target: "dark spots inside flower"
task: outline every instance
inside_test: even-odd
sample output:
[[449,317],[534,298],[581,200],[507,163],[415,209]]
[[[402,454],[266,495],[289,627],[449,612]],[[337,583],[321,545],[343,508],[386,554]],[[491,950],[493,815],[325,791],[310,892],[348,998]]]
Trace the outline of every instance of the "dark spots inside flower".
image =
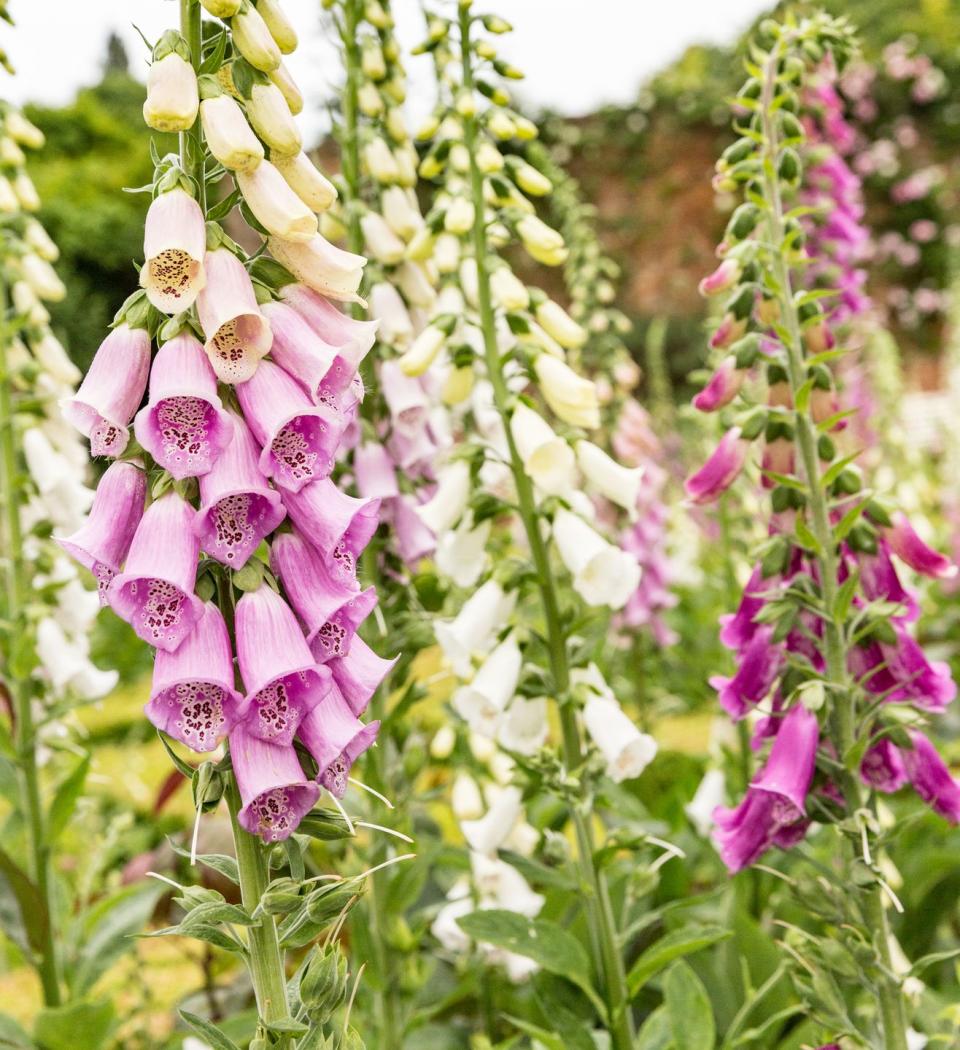
[[195,750],[202,751],[212,750],[226,729],[226,721],[223,712],[225,694],[222,687],[205,682],[188,682],[177,685],[174,691],[175,697],[169,701],[180,706],[180,716],[174,723],[178,730],[180,739]]
[[271,452],[278,468],[279,476],[289,482],[305,482],[319,476],[319,453],[315,450],[310,431],[312,424],[319,424],[319,429],[325,429],[317,417],[301,416],[294,419],[280,430],[271,443]]
[[166,298],[180,299],[191,287],[200,271],[200,262],[194,259],[183,249],[169,248],[162,251],[148,261],[149,288],[157,294]]
[[327,768],[320,777],[320,781],[327,790],[337,798],[342,798],[345,793],[348,784],[349,764],[341,753]]
[[154,419],[162,441],[163,466],[177,466],[186,471],[197,472],[208,470],[211,464],[210,433],[213,427],[216,411],[210,403],[200,398],[185,396],[165,398],[157,407]]

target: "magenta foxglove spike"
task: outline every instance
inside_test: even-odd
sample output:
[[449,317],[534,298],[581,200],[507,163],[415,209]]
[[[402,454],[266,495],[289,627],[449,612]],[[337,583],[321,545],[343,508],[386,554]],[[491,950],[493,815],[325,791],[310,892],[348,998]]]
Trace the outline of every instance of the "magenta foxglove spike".
[[737,368],[736,358],[731,356],[724,359],[707,384],[693,399],[692,406],[705,413],[717,411],[731,402],[736,396],[743,384],[746,372]]
[[234,570],[244,565],[262,540],[277,527],[286,515],[279,493],[269,486],[259,467],[260,449],[242,418],[232,413],[227,413],[235,435],[208,472],[200,478],[201,507],[193,525],[204,553]]
[[720,703],[734,721],[738,721],[744,717],[765,698],[783,666],[784,656],[781,647],[773,643],[773,628],[767,624],[758,628],[739,654],[737,670],[732,677],[710,676],[709,684],[718,691]]
[[348,377],[352,376],[374,344],[379,321],[361,321],[350,317],[317,292],[303,284],[289,284],[280,290],[281,299],[294,308],[327,344],[336,347],[338,359],[334,367]]
[[334,466],[334,458],[343,430],[344,423],[337,409],[325,405],[315,406],[301,387],[278,365],[264,360],[250,379],[235,388],[246,420],[263,450],[260,457],[260,470],[282,488],[297,491],[310,482],[328,477]]
[[312,656],[292,610],[266,583],[256,590],[245,593],[237,604],[235,618],[237,653],[240,671],[247,693],[247,711],[244,721],[246,728],[255,735],[278,744],[290,745],[303,716],[324,699],[330,687],[330,672],[324,667],[318,666]]
[[97,487],[91,511],[82,527],[71,535],[56,540],[64,551],[93,573],[97,583],[101,605],[107,605],[107,588],[122,566],[144,512],[146,493],[146,474],[131,462],[119,461],[112,464],[103,475]]
[[274,301],[263,305],[262,309],[271,326],[274,339],[271,351],[271,359],[300,384],[315,404],[338,406],[340,397],[349,387],[351,378],[344,369],[335,367],[339,349],[326,343],[296,310],[285,303]]
[[851,672],[866,690],[888,702],[907,702],[925,711],[942,712],[956,696],[957,687],[948,664],[940,661],[929,661],[922,648],[897,619],[890,622],[896,636],[896,642],[876,641],[851,646],[848,652],[848,665]]
[[145,223],[144,250],[145,261],[140,273],[140,284],[145,290],[149,301],[163,314],[177,314],[190,308],[206,281],[203,263],[206,249],[206,231],[204,215],[198,204],[191,195],[179,187],[157,196],[149,207]]
[[137,415],[134,427],[137,440],[156,462],[178,479],[206,474],[232,437],[232,429],[217,392],[216,377],[201,344],[188,332],[183,332],[162,346],[154,358],[150,377],[149,402]]
[[335,684],[327,700],[308,715],[301,724],[298,736],[318,764],[317,781],[339,799],[345,794],[352,765],[375,741],[380,725],[378,720],[364,725],[355,716]]
[[240,260],[224,247],[207,252],[204,261],[207,283],[198,296],[196,304],[198,316],[205,338],[205,349],[216,375],[222,382],[233,384],[246,381],[254,374],[262,357],[269,352],[272,342],[270,326],[260,310],[249,275]]
[[143,397],[150,369],[151,342],[148,332],[142,328],[132,329],[125,322],[111,331],[101,344],[81,385],[74,396],[61,402],[64,417],[91,441],[91,455],[116,458],[124,452],[129,440],[128,427]]
[[336,579],[355,580],[357,559],[377,530],[380,500],[353,497],[340,491],[334,483],[326,479],[307,485],[298,491],[286,490],[281,494],[290,518],[301,534],[326,557],[329,570]]
[[360,718],[380,684],[399,659],[399,656],[392,659],[382,658],[375,654],[358,635],[354,637],[350,650],[346,656],[332,660],[328,665],[336,684],[355,716]]
[[109,604],[117,615],[128,622],[140,638],[159,649],[172,653],[194,628],[203,613],[204,605],[194,593],[199,545],[192,526],[196,513],[193,507],[174,492],[169,492],[148,507],[135,533],[123,571],[110,584],[107,593]]
[[250,733],[245,725],[239,724],[230,734],[230,756],[242,804],[237,820],[245,830],[269,843],[288,839],[319,798],[320,786],[306,778],[293,746],[267,742]]
[[796,843],[806,828],[806,798],[813,776],[820,729],[816,716],[797,703],[782,720],[765,766],[749,787],[743,801],[735,808],[718,807],[714,812],[716,827],[714,834],[722,859],[731,873],[753,864],[772,844],[785,848]]
[[380,442],[368,442],[357,447],[354,453],[353,468],[357,488],[362,498],[389,499],[400,495],[393,462],[386,448]]
[[271,565],[280,579],[290,603],[299,615],[307,633],[306,639],[312,654],[318,663],[346,655],[359,626],[373,610],[377,601],[376,589],[372,586],[361,592],[353,586],[331,576],[321,555],[296,532],[278,534],[273,543],[271,553]]
[[897,792],[909,779],[900,749],[888,738],[882,738],[867,750],[861,763],[860,772],[864,782],[874,788],[886,793]]
[[172,654],[159,650],[155,659],[151,696],[144,712],[154,726],[197,752],[211,752],[241,718],[244,698],[234,689],[233,654],[226,625],[218,608],[211,602],[206,602],[202,615],[193,630]]

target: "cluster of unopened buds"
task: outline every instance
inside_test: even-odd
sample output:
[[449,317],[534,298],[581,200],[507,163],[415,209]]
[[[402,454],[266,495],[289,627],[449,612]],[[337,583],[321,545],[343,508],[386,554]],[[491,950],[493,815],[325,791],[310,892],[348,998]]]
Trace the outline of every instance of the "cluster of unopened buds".
[[[174,157],[160,161],[145,229],[141,287],[124,306],[77,393],[63,404],[66,418],[90,440],[93,454],[114,460],[101,479],[88,521],[59,543],[96,577],[102,601],[157,650],[148,716],[158,729],[198,752],[211,752],[229,736],[231,761],[242,799],[241,825],[270,842],[288,837],[325,788],[336,798],[344,795],[352,762],[373,742],[378,728],[359,719],[391,662],[376,656],[355,633],[377,602],[374,588],[360,588],[357,560],[378,526],[378,500],[350,496],[331,478],[364,393],[357,367],[374,342],[376,324],[347,316],[336,303],[356,301],[365,259],[332,245],[319,233],[317,214],[332,205],[337,192],[304,153],[294,116],[303,104],[281,58],[296,46],[296,35],[275,2],[204,0],[204,8],[224,23],[212,36],[198,77],[183,37],[168,31],[154,48],[143,115],[152,128],[195,136],[197,119],[214,161],[186,171]],[[229,171],[244,208],[283,271],[263,256],[254,265],[204,212],[205,184]],[[294,741],[308,750],[314,767],[305,773]]]

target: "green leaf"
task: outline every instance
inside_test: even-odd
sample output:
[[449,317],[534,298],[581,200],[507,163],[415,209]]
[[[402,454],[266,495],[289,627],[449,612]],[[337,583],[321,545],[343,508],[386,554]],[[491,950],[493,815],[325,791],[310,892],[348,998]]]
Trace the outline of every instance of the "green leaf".
[[[197,862],[201,863],[215,871],[235,884],[239,885],[239,872],[236,860],[229,855],[217,854],[199,854],[194,858]],[[171,841],[170,844],[177,855],[189,860],[191,855],[189,851]]]
[[650,1015],[644,1023],[637,1036],[636,1050],[671,1050],[673,1042],[669,1016],[665,1007],[661,1006]]
[[89,911],[84,920],[84,936],[74,964],[67,974],[68,984],[75,996],[81,996],[91,988],[102,974],[122,955],[133,947],[132,939],[145,927],[166,887],[161,884],[152,883],[127,888],[101,901]]
[[299,832],[321,840],[333,840],[347,837],[351,837],[351,833],[343,817],[331,810],[312,810],[303,818],[298,827]]
[[4,1014],[0,1014],[0,1049],[5,1050],[34,1050],[35,1045],[29,1036],[14,1019]]
[[566,1050],[566,1045],[562,1038],[532,1023],[514,1015],[504,1014],[504,1019],[525,1034],[538,1041],[548,1050]]
[[166,927],[143,935],[144,937],[187,936],[193,938],[234,953],[245,953],[245,948],[238,941],[216,926],[208,925],[198,925],[183,931],[179,926]]
[[676,1050],[714,1050],[716,1038],[716,1028],[710,1001],[703,984],[691,968],[684,962],[676,962],[664,977],[664,997]]
[[[4,850],[0,849],[0,914],[5,920],[4,927],[17,944],[41,952],[49,918],[45,905],[35,885],[26,874]],[[5,907],[1,896],[12,897],[11,906],[15,901],[15,907]]]
[[50,806],[48,821],[48,837],[51,842],[55,841],[68,824],[72,816],[78,799],[81,795],[90,766],[90,754],[85,754],[72,771],[64,779],[58,787]]
[[177,755],[170,745],[165,735],[158,730],[157,734],[169,756],[178,770],[188,779],[192,779],[195,769],[188,763]]
[[196,1015],[182,1009],[178,1011],[180,1016],[190,1029],[200,1036],[215,1050],[239,1050],[241,1049],[218,1028],[210,1022]]
[[186,935],[195,926],[217,925],[221,923],[227,923],[247,927],[257,925],[258,921],[252,918],[242,907],[223,901],[209,901],[200,904],[189,911],[180,924],[181,931]]
[[505,910],[492,909],[474,912],[459,919],[458,924],[469,936],[478,941],[487,942],[532,959],[544,969],[565,978],[578,987],[588,996],[602,1018],[606,1012],[603,1003],[592,984],[590,961],[584,948],[578,940],[557,924],[543,920],[530,920],[521,915]]
[[45,1050],[96,1050],[105,1045],[114,1025],[115,1017],[113,1005],[108,1001],[76,1001],[63,1006],[45,1008],[37,1015],[34,1026],[34,1039]]
[[689,925],[670,932],[644,951],[634,964],[627,977],[628,990],[632,999],[651,978],[664,969],[667,965],[684,956],[700,951],[732,936],[731,932],[715,925]]
[[299,1035],[306,1034],[309,1030],[308,1026],[291,1018],[271,1021],[261,1021],[263,1027],[274,1033],[283,1034],[283,1033]]

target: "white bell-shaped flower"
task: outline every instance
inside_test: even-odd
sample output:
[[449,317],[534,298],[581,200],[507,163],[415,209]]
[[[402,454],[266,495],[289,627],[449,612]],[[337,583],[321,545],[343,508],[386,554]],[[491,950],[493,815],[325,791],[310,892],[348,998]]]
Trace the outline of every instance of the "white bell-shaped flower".
[[488,651],[498,630],[505,625],[513,610],[516,600],[515,592],[506,593],[495,579],[487,581],[465,602],[457,616],[451,621],[440,621],[435,624],[436,639],[455,674],[465,679],[471,675],[473,655],[483,655]]
[[572,576],[574,588],[587,604],[621,609],[638,587],[641,576],[641,569],[635,557],[608,542],[576,514],[562,509],[554,516],[553,535],[562,560]]
[[641,732],[625,713],[616,701],[594,694],[588,699],[583,711],[584,724],[591,739],[600,751],[606,763],[606,773],[616,783],[639,776],[657,754],[657,742],[649,735]]
[[434,559],[435,566],[440,574],[450,579],[459,587],[468,588],[473,586],[483,573],[488,561],[487,546],[492,524],[489,519],[474,527],[469,514],[464,516],[457,528],[446,532],[438,538]]
[[478,819],[461,822],[461,830],[471,850],[485,854],[494,854],[509,837],[522,813],[520,789],[512,785],[498,790],[494,793],[486,814]]
[[436,491],[430,499],[416,508],[418,516],[436,536],[440,536],[454,526],[466,510],[470,495],[470,465],[464,460],[457,460],[441,469],[438,474]]
[[612,502],[628,511],[631,520],[635,520],[637,515],[637,505],[643,474],[643,467],[627,467],[620,464],[594,443],[582,439],[576,443],[576,459],[588,485]]
[[499,720],[507,706],[514,697],[522,665],[522,654],[512,632],[490,654],[481,666],[470,683],[462,686],[455,692],[452,702],[454,708],[461,717],[465,719],[473,730],[491,737],[495,736]]
[[573,450],[566,441],[559,437],[542,417],[522,402],[518,402],[513,411],[510,422],[511,433],[526,472],[541,491],[551,495],[563,495],[575,486],[576,479],[576,458]]

